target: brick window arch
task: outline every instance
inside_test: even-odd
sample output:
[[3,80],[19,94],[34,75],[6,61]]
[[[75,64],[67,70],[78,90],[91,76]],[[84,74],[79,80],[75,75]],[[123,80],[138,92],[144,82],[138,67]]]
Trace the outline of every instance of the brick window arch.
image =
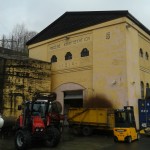
[[83,48],[83,50],[81,52],[81,57],[84,57],[89,56],[89,50],[87,48]]
[[140,57],[143,57],[143,51],[140,47],[139,53]]
[[147,51],[145,54],[146,61],[147,60],[149,59],[149,55]]
[[56,55],[53,55],[51,58],[51,63],[53,63],[57,62],[57,58]]
[[146,88],[149,88],[149,83],[146,83]]
[[72,54],[69,52],[67,52],[65,56],[65,60],[68,60],[72,59]]

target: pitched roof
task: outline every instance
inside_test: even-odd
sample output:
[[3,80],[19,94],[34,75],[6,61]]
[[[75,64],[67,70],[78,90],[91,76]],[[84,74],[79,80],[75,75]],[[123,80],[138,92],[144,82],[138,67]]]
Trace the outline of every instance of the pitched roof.
[[126,17],[133,21],[136,24],[146,32],[150,35],[150,31],[141,23],[135,18],[126,10],[124,11],[94,11],[68,12],[65,13],[52,23],[30,40],[27,43],[27,45],[35,44],[36,43],[58,36],[75,31],[81,29],[92,26],[98,24],[106,22],[112,20],[123,17]]

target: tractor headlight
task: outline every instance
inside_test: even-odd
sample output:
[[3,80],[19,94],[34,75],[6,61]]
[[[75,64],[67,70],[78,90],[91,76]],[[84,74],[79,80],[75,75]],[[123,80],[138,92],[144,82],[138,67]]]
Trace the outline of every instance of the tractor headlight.
[[41,133],[44,129],[42,128],[40,129]]
[[36,128],[35,131],[38,132],[43,132],[44,130],[44,128]]
[[35,129],[36,133],[37,132],[41,130],[38,128]]

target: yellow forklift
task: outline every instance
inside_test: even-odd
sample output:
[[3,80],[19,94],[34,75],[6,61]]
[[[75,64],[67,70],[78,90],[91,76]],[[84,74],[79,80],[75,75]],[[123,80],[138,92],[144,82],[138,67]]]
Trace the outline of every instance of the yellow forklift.
[[115,126],[113,130],[114,132],[114,141],[117,142],[121,141],[130,143],[135,140],[139,140],[140,136],[139,132],[137,131],[136,126],[134,114],[134,111],[133,106],[125,106],[124,109],[119,109],[115,110]]

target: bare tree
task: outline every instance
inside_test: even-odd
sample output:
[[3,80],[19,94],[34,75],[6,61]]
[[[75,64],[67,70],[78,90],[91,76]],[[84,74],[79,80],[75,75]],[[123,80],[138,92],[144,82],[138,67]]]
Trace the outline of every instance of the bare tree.
[[13,46],[13,50],[14,49],[21,52],[26,52],[27,48],[26,50],[26,42],[31,39],[31,38],[37,34],[36,32],[32,31],[28,31],[25,26],[24,24],[17,24],[14,28],[11,35],[12,35],[12,39],[14,40]]
[[38,33],[34,31],[28,31],[24,24],[17,24],[13,29],[8,38],[4,35],[3,36],[1,42],[2,47],[8,48],[13,50],[17,50],[16,51],[24,53],[28,53],[26,45],[26,42],[36,35]]

